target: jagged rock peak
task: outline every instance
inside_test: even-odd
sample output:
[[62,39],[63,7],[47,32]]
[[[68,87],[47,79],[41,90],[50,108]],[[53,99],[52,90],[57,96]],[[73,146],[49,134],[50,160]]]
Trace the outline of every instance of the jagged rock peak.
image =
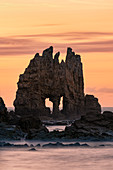
[[8,120],[7,119],[7,109],[5,105],[4,100],[3,101],[2,97],[0,97],[0,122]]
[[4,111],[5,110],[6,112],[7,109],[3,100],[1,96],[0,98],[0,112]]
[[[81,62],[81,56],[77,54],[75,56],[75,52],[72,51],[72,48],[68,47],[67,49],[66,62],[67,63],[73,62],[77,60],[79,61],[77,62]],[[73,61],[72,62],[72,60],[73,60]]]
[[[88,110],[92,108],[86,108],[85,104],[86,104],[86,106],[89,101],[89,97],[84,97],[84,82],[82,64],[80,55],[75,55],[71,48],[67,48],[67,52],[66,61],[61,61],[63,62],[59,63],[59,58],[60,52],[56,53],[53,59],[53,48],[52,46],[45,50],[44,49],[42,56],[41,56],[37,53],[33,59],[31,60],[29,65],[26,69],[24,73],[19,77],[18,88],[16,95],[16,98],[14,102],[15,109],[16,113],[21,115],[26,114],[36,115],[43,116],[51,116],[50,108],[47,108],[45,102],[46,98],[50,98],[49,99],[53,104],[53,116],[58,117],[62,115],[63,115],[63,118],[72,118],[79,117],[83,114],[85,114],[85,110]],[[98,102],[94,97],[89,105],[92,105],[93,110],[94,110],[96,106],[97,111],[99,109]],[[59,110],[59,107],[61,96],[63,99],[62,103],[63,107],[62,111]]]
[[68,47],[67,50],[67,55],[71,53],[72,53],[72,48]]
[[54,60],[58,62],[59,62],[59,60],[60,52],[57,52],[54,57]]
[[53,57],[53,47],[51,45],[50,47],[44,50],[42,54],[42,56],[46,56]]

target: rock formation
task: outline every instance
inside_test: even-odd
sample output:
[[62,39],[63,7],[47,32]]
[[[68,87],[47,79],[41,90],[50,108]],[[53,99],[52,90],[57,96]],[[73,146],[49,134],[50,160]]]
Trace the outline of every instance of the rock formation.
[[7,113],[7,108],[6,108],[3,100],[1,96],[0,98],[0,122],[5,121],[7,120],[8,112]]
[[101,113],[101,107],[99,103],[98,104],[98,99],[96,98],[92,95],[86,95],[85,98],[85,113]]
[[59,140],[64,139],[71,139],[88,140],[113,140],[113,112],[107,111],[102,114],[98,114],[97,112],[90,113],[90,112],[85,115],[81,116],[81,119],[77,120],[74,121],[71,126],[66,126],[65,130],[63,131],[61,131],[55,130],[48,133],[45,130],[45,133],[37,133],[33,131],[29,131],[31,132],[27,134],[26,139],[47,139],[45,140],[50,139],[61,139]]
[[[22,117],[18,115],[15,114],[15,112],[8,112],[4,102],[2,98],[0,96],[0,140],[8,139],[8,140],[12,139],[13,140],[17,139],[18,140],[22,139],[28,132],[30,138],[35,136],[35,133],[41,136],[44,136],[45,133],[48,133],[48,129],[44,126],[39,118],[39,117],[31,115],[23,115]],[[32,134],[33,132],[33,136]]]
[[[67,50],[66,62],[62,61],[63,62],[59,63],[59,57],[60,53],[59,52],[55,54],[54,59],[53,56],[53,47],[51,47],[45,50],[44,49],[42,56],[41,56],[37,53],[33,59],[31,60],[29,65],[25,70],[24,74],[20,74],[18,85],[18,89],[16,94],[16,98],[14,102],[14,103],[16,114],[22,115],[31,114],[29,115],[47,116],[51,116],[50,108],[45,107],[45,102],[46,98],[50,98],[49,99],[53,104],[53,109],[52,116],[58,118],[62,115],[63,115],[67,118],[74,118],[79,117],[84,114],[91,109],[91,105],[95,110],[95,106],[100,113],[100,107],[98,107],[98,101],[93,97],[84,96],[84,86],[83,73],[81,59],[80,55],[75,54],[70,47]],[[61,97],[63,97],[63,108],[61,112],[59,110],[59,106]],[[91,103],[90,107],[87,105],[91,97]]]
[[102,113],[104,114],[92,113],[94,114],[90,113],[90,112],[83,116],[82,116],[80,120],[76,120],[70,127],[66,127],[65,132],[65,136],[67,136],[67,138],[74,138],[83,139],[102,140],[102,139],[106,140],[113,139],[113,112],[107,111],[105,112]]
[[19,120],[17,125],[20,127],[23,132],[29,132],[33,130],[34,131],[35,130],[39,132],[43,130],[44,131],[48,132],[48,129],[43,125],[41,121],[38,117],[28,116],[24,116],[19,119],[21,120]]

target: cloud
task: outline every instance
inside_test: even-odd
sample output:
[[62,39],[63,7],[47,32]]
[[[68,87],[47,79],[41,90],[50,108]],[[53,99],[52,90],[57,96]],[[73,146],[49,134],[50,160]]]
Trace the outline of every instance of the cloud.
[[[30,35],[21,35],[5,37],[0,37],[0,56],[11,55],[18,55],[33,54],[37,52],[39,52],[39,53],[46,48],[47,48],[52,45],[54,47],[59,50],[63,53],[65,53],[67,47],[72,47],[75,52],[79,53],[83,53],[83,52],[87,53],[98,52],[113,52],[113,37],[112,39],[113,33],[111,32],[66,32],[64,33],[54,33]],[[50,43],[51,40],[52,43]],[[56,41],[57,39],[57,43]]]
[[96,92],[96,88],[94,87],[89,87],[84,90],[89,93]]
[[87,46],[92,45],[113,45],[113,40],[105,40],[101,41],[95,41],[83,42],[73,43],[73,45],[80,45],[84,46],[89,45]]
[[106,0],[108,1],[102,0],[91,0],[93,1],[85,0],[86,1],[82,0],[75,0],[77,1],[73,0],[68,0],[68,1],[73,3],[74,4],[79,3],[77,4],[81,4],[84,5],[82,4],[89,6],[91,6],[92,7],[93,5],[93,9],[95,7],[100,9],[103,8],[111,8],[113,4],[112,0]]
[[113,93],[113,88],[102,88],[98,89],[98,92],[103,93]]
[[103,46],[104,47],[99,47],[95,48],[97,47],[93,48],[92,49],[89,45],[89,47],[83,48],[77,48],[77,50],[76,51],[80,53],[85,53],[83,52],[87,53],[91,53],[92,51],[92,53],[96,52],[101,53],[101,52],[105,52],[110,53],[108,52],[113,52],[113,47],[109,47]]
[[38,27],[48,27],[61,26],[65,24],[63,24],[38,24],[33,26]]
[[113,32],[65,32],[63,33],[52,33],[38,34],[23,35],[16,35],[16,37],[73,37],[71,38],[78,37],[83,37],[87,38],[91,37],[89,38],[93,37],[97,36],[95,37],[104,36],[113,36]]
[[41,43],[36,43],[36,45],[31,44],[27,45],[23,46],[25,45],[21,46],[23,45],[19,46],[21,45],[17,46],[16,44],[16,46],[4,47],[0,47],[0,56],[4,56],[7,55],[11,56],[14,55],[12,56],[16,55],[14,56],[21,55],[19,56],[23,55],[34,54],[38,52],[42,52],[40,51],[46,48],[48,48],[48,46],[51,46],[44,43],[40,44]]
[[94,87],[92,88],[88,87],[87,89],[86,87],[86,91],[89,93],[107,93],[110,94],[108,93],[113,93],[113,88],[101,88],[97,89]]
[[1,46],[6,45],[16,45],[29,44],[34,42],[34,40],[30,39],[21,38],[17,37],[19,38],[11,37],[0,37],[0,45],[3,45]]

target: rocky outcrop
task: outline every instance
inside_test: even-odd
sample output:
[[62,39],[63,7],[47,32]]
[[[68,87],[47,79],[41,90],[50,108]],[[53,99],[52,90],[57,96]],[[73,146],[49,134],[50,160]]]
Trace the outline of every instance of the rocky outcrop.
[[83,144],[81,144],[77,142],[76,143],[64,144],[60,142],[55,142],[57,143],[49,143],[42,145],[42,147],[47,148],[59,148],[62,147],[60,148],[65,147],[67,148],[68,147],[89,147],[89,145],[85,143]]
[[86,95],[85,98],[85,111],[86,115],[88,113],[93,113],[91,114],[95,113],[99,113],[100,115],[101,111],[101,106],[98,102],[98,99],[96,98],[92,95]]
[[19,120],[17,125],[21,128],[22,131],[27,133],[28,132],[33,129],[40,131],[40,130],[45,129],[46,131],[46,127],[44,126],[43,125],[41,121],[38,117],[28,116],[24,116],[19,119],[21,120]]
[[111,112],[104,112],[103,114],[93,113],[88,113],[85,115],[81,117],[81,119],[75,121],[71,126],[67,126],[64,131],[60,131],[56,130],[49,132],[46,131],[41,133],[37,133],[36,131],[31,131],[29,132],[26,138],[29,139],[38,139],[55,140],[59,139],[64,140],[70,139],[87,140],[93,140],[91,141],[100,140],[113,140],[113,113]]
[[7,121],[8,115],[7,109],[3,100],[1,96],[0,98],[0,122],[2,122]]
[[19,139],[24,138],[25,134],[18,126],[14,125],[9,125],[6,123],[2,122],[1,124],[0,122],[0,140],[21,140]]
[[111,112],[105,112],[102,114],[94,113],[93,111],[93,114],[89,112],[89,113],[85,114],[87,115],[82,116],[80,120],[76,120],[70,127],[66,127],[65,132],[65,136],[67,136],[67,138],[74,138],[83,139],[87,139],[92,140],[90,139],[95,139],[99,140],[104,139],[104,140],[113,139],[113,113]]
[[47,133],[48,133],[48,129],[44,126],[39,118],[40,117],[35,116],[35,117],[31,115],[23,115],[22,117],[17,115],[13,111],[7,112],[7,108],[5,106],[4,102],[2,98],[0,98],[0,140],[8,139],[9,140],[13,139],[12,140],[24,138],[25,135],[29,134],[29,138],[32,131],[33,135],[34,138],[35,133],[39,134],[41,137],[42,132]]
[[[14,102],[14,103],[16,114],[23,115],[35,115],[48,117],[48,116],[59,119],[59,118],[66,119],[64,118],[70,119],[74,119],[83,115],[92,110],[92,111],[96,111],[100,113],[100,105],[98,104],[98,100],[92,96],[86,95],[84,98],[84,83],[82,66],[81,59],[80,55],[75,54],[70,47],[67,50],[66,61],[61,61],[63,62],[59,63],[59,58],[60,52],[56,53],[54,57],[53,56],[53,47],[51,47],[45,50],[44,49],[42,56],[41,56],[37,53],[33,59],[31,60],[29,65],[25,70],[24,74],[20,74],[18,85],[18,89],[16,94],[16,98]],[[50,109],[45,106],[45,102],[46,98],[50,98],[49,99],[53,104],[53,108],[52,115]],[[60,112],[59,107],[61,97],[63,97],[63,103],[62,101],[63,108]]]
[[25,74],[20,75],[16,97],[14,104],[16,113],[21,115],[26,114],[35,114],[43,116],[47,116],[51,114],[50,109],[45,106],[45,102],[46,98],[50,98],[49,99],[53,104],[53,117],[59,117],[60,114],[59,107],[61,97],[63,97],[63,109],[61,113],[68,117],[80,115],[83,111],[84,107],[84,88],[83,75],[81,59],[79,55],[75,55],[71,48],[68,48],[67,51],[66,61],[61,61],[63,62],[59,63],[59,57],[60,53],[59,52],[55,54],[54,59],[53,56],[53,47],[51,47],[43,51],[42,57],[37,53],[33,59],[31,60],[29,65],[26,69],[24,73]]

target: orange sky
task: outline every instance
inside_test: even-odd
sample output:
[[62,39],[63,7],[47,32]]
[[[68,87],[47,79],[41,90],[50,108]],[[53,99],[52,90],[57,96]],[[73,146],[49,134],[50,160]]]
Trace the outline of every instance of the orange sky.
[[0,94],[4,99],[7,106],[12,106],[15,98],[17,85],[16,84],[19,78],[19,74],[23,73],[25,68],[28,64],[30,59],[34,56],[36,52],[42,53],[43,50],[51,45],[54,47],[54,53],[61,50],[61,59],[65,57],[66,53],[66,49],[68,46],[72,47],[74,52],[80,54],[82,58],[84,72],[85,86],[85,93],[92,94],[99,98],[99,100],[102,106],[113,106],[113,0],[55,0],[15,0],[0,0]]

